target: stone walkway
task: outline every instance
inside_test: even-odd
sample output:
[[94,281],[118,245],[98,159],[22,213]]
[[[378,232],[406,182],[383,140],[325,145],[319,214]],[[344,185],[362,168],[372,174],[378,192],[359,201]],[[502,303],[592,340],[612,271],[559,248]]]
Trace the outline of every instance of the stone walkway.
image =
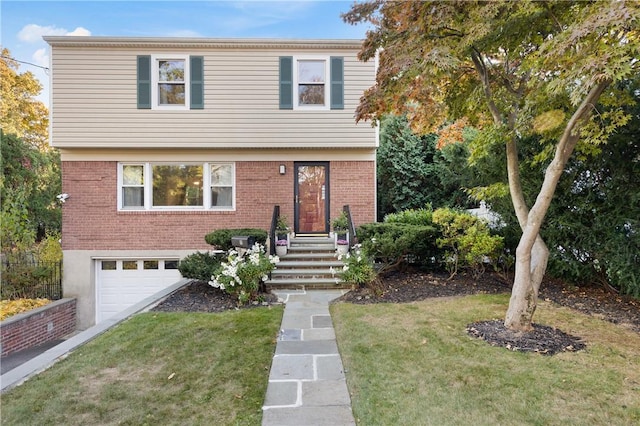
[[271,368],[265,402],[263,408],[263,426],[312,426],[329,425],[334,426],[355,425],[343,368],[328,307],[330,301],[345,293],[339,290],[315,290],[306,292],[297,290],[279,290],[275,292],[286,304],[279,337]]

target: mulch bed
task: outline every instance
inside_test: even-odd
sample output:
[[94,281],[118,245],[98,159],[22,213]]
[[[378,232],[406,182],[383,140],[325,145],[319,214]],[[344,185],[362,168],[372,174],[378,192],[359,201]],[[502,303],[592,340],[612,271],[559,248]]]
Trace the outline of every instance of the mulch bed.
[[[511,289],[511,278],[488,272],[478,279],[463,273],[449,280],[446,274],[410,271],[402,273],[398,272],[389,274],[383,278],[372,288],[359,288],[346,293],[338,301],[358,304],[381,303],[407,303],[437,297],[447,297],[477,294],[490,294],[509,293]],[[601,287],[591,285],[578,287],[568,285],[559,280],[547,279],[542,284],[539,298],[618,324],[622,324],[630,329],[640,333],[640,300],[614,294]],[[585,348],[579,337],[569,335],[555,328],[533,323],[533,331],[518,333],[506,329],[501,320],[489,320],[468,325],[467,330],[471,336],[486,340],[490,344],[504,347],[511,350],[535,352],[548,355],[564,351],[575,351]],[[203,282],[194,282],[173,294],[155,307],[153,311],[176,312],[218,312],[234,309],[243,309],[279,303],[275,295],[268,293],[260,293],[261,302],[238,307],[236,298]]]
[[532,324],[533,330],[526,332],[518,333],[506,328],[502,320],[491,320],[473,323],[467,326],[467,333],[472,336],[486,341],[493,346],[501,346],[513,351],[528,352],[535,352],[546,355],[553,355],[559,352],[568,351],[576,351],[584,349],[586,346],[579,337],[573,336],[551,327],[538,324]]
[[260,293],[261,302],[238,306],[237,298],[217,288],[212,287],[208,283],[201,281],[195,281],[177,291],[152,309],[153,311],[168,312],[200,312],[211,313],[229,310],[253,308],[259,306],[274,304],[278,303],[277,296],[270,293]]

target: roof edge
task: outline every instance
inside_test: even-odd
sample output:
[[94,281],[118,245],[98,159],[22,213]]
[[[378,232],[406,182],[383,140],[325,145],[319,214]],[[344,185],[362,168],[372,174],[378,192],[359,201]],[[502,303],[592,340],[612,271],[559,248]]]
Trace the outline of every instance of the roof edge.
[[165,37],[114,37],[92,36],[44,36],[43,39],[52,47],[64,46],[75,47],[165,47],[218,48],[301,48],[332,49],[357,49],[361,48],[363,40],[359,39],[289,39],[229,38],[187,38]]

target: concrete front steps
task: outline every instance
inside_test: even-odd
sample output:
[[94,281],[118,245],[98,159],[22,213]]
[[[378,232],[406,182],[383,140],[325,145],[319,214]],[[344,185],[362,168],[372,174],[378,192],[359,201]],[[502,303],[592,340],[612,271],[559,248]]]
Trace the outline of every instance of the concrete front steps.
[[345,289],[351,287],[342,282],[340,276],[344,263],[337,259],[335,245],[333,237],[319,236],[311,237],[294,237],[290,239],[290,246],[286,255],[280,257],[280,261],[272,272],[270,279],[265,282],[269,289],[298,289],[302,290],[317,289]]

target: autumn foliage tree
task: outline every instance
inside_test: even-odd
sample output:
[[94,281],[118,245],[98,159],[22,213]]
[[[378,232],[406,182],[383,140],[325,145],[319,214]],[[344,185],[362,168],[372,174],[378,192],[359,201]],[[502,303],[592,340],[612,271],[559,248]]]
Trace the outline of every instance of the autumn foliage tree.
[[[511,299],[505,318],[505,325],[514,330],[529,330],[537,304],[538,292],[547,266],[549,251],[539,232],[566,163],[576,149],[597,150],[617,128],[625,124],[629,117],[620,107],[633,100],[615,85],[640,72],[640,3],[629,1],[524,1],[510,2],[392,1],[373,0],[355,4],[342,18],[352,24],[367,22],[372,24],[359,55],[361,60],[378,59],[376,85],[366,91],[356,112],[357,120],[378,120],[389,112],[406,114],[415,130],[423,132],[433,131],[445,120],[467,118],[472,125],[482,128],[480,147],[486,149],[500,143],[506,156],[510,196],[522,233],[516,252],[516,268]],[[539,141],[535,158],[546,165],[544,179],[536,194],[525,194],[520,181],[519,144],[533,140]]]
[[48,139],[49,113],[45,105],[36,99],[42,90],[42,86],[31,72],[19,73],[19,64],[11,58],[11,52],[3,47],[0,62],[0,110],[0,122],[3,131],[6,135],[13,134],[34,146],[44,151],[49,150]]
[[10,52],[3,48],[0,63],[0,104],[1,148],[0,167],[2,171],[0,178],[0,196],[2,203],[0,210],[2,225],[1,244],[3,253],[28,249],[38,238],[42,238],[46,232],[53,233],[60,231],[60,210],[55,201],[55,195],[61,192],[60,160],[59,153],[48,145],[48,111],[45,105],[36,99],[43,88],[31,72],[19,73],[19,64],[11,58]]

